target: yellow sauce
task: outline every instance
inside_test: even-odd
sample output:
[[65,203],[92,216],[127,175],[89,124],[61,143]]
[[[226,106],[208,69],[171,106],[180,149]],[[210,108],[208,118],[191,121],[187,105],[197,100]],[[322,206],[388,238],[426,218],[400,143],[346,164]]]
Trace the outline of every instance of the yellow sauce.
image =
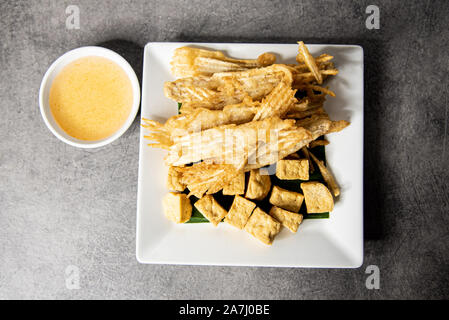
[[91,56],[76,60],[64,67],[54,80],[51,87],[49,101],[52,114],[58,124],[65,132],[73,137],[83,140],[98,140],[106,138],[113,134],[124,124],[130,113],[133,101],[133,95],[131,82],[122,68],[112,61],[101,57]]

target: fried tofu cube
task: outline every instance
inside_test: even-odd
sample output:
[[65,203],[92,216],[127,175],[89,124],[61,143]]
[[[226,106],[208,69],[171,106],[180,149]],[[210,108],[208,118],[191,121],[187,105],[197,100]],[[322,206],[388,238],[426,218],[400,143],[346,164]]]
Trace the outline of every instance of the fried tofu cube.
[[231,182],[231,183],[223,188],[223,195],[237,195],[244,194],[245,192],[245,174],[242,170]]
[[297,159],[286,160],[285,159],[277,161],[276,171],[276,175],[279,179],[286,180],[309,180],[309,162],[307,159],[303,159],[295,160]]
[[256,204],[238,195],[236,195],[229,211],[224,220],[224,221],[237,228],[242,229],[244,228],[252,212],[256,206]]
[[279,232],[281,228],[281,224],[272,217],[257,207],[252,214],[245,225],[244,230],[246,231],[259,240],[268,245],[271,245],[275,237]]
[[273,187],[269,201],[272,205],[282,208],[286,210],[298,213],[303,202],[304,197],[302,194],[284,189],[277,186],[273,186]]
[[303,219],[303,215],[293,212],[285,210],[276,206],[273,206],[268,214],[278,221],[284,226],[290,230],[291,232],[296,233],[300,224],[301,224]]
[[170,220],[174,221],[176,223],[183,223],[187,221],[191,218],[192,206],[190,200],[186,194],[170,192],[164,196],[163,201],[163,208],[165,216]]
[[186,186],[186,185],[181,182],[182,174],[181,172],[177,171],[175,167],[170,166],[168,171],[167,182],[167,186],[169,190],[177,191],[181,192],[185,190]]
[[333,211],[334,203],[333,197],[328,188],[323,184],[319,182],[305,182],[300,184],[303,191],[308,214],[309,213],[320,213]]
[[267,171],[262,169],[254,169],[256,170],[251,170],[246,193],[245,197],[249,199],[260,200],[264,199],[268,194],[271,188],[271,180],[269,175]]
[[227,212],[215,199],[211,194],[204,196],[196,202],[194,205],[201,213],[206,218],[215,226],[217,226],[225,216]]

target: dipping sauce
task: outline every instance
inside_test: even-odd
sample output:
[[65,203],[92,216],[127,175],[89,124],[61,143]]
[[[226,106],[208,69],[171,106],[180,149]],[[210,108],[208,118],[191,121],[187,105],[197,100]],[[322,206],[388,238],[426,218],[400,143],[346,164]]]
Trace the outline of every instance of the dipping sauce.
[[71,136],[83,140],[100,140],[110,136],[121,128],[131,112],[133,101],[133,92],[131,82],[124,70],[114,62],[106,58],[95,56],[90,56],[76,60],[64,67],[54,80],[51,87],[49,100],[50,108],[54,118],[60,127]]

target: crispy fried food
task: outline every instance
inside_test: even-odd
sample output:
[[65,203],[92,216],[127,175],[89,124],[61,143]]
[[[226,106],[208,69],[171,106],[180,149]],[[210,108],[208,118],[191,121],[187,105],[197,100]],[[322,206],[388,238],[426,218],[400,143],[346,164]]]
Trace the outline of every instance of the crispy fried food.
[[275,220],[279,221],[282,225],[289,229],[291,232],[296,233],[300,224],[302,223],[303,219],[303,215],[280,208],[276,206],[274,206],[269,210],[269,215],[272,216]]
[[192,206],[190,201],[185,194],[180,193],[176,193],[170,192],[164,196],[162,203],[165,216],[170,220],[174,221],[176,223],[183,223],[189,220],[191,216],[192,210]]
[[301,206],[304,198],[302,194],[284,189],[274,185],[270,196],[269,201],[272,205],[294,212],[299,212]]
[[244,92],[235,88],[234,95],[229,95],[219,90],[219,86],[224,88],[225,82],[223,81],[218,81],[215,79],[203,77],[196,77],[192,78],[183,78],[170,82],[166,82],[164,85],[164,92],[165,96],[177,102],[185,104],[187,103],[190,108],[197,108],[201,107],[209,109],[221,109],[226,105],[240,103],[245,98],[245,92]]
[[268,67],[249,70],[247,71],[232,73],[220,73],[214,74],[212,78],[215,78],[224,84],[222,88],[218,88],[223,92],[230,94],[240,91],[245,93],[244,99],[248,96],[255,100],[260,100],[272,91],[281,80],[291,83],[292,81],[292,75],[290,69],[281,64],[275,64]]
[[[294,83],[297,84],[309,84],[313,83],[317,80],[312,72],[305,72],[303,73],[298,73],[294,75]],[[330,69],[326,70],[324,69],[319,71],[323,79],[327,76],[330,75],[337,75],[339,71],[336,69]]]
[[253,212],[243,229],[259,240],[268,245],[271,245],[275,237],[279,232],[281,228],[281,224],[269,215],[260,209],[261,208],[256,207]]
[[303,147],[302,149],[301,147],[301,151],[304,155],[308,161],[309,163],[309,167],[310,173],[313,173],[315,170],[313,163],[313,162],[310,157],[309,151],[308,151],[307,147]]
[[325,113],[324,108],[323,110],[323,105],[325,101],[325,95],[315,95],[312,97],[308,97],[304,98],[297,102],[291,105],[290,106],[285,118],[291,118],[300,119],[311,116],[311,115],[316,114]]
[[299,112],[306,111],[312,108],[314,108],[318,106],[321,106],[325,99],[322,99],[322,101],[314,101],[313,102],[316,102],[313,104],[312,101],[308,97],[306,97],[304,98],[299,100],[290,106],[288,113]]
[[325,146],[329,144],[329,141],[328,141],[324,139],[322,140],[318,140],[312,141],[309,145],[309,147],[310,149],[314,148],[318,146]]
[[[278,113],[273,111],[274,108],[270,108],[268,103],[264,106],[258,102],[248,101],[239,104],[226,106],[221,110],[212,110],[201,108],[195,108],[186,114],[182,113],[174,116],[168,119],[164,125],[152,120],[143,119],[144,123],[142,126],[154,132],[144,137],[161,142],[159,144],[155,144],[155,146],[167,148],[172,145],[172,141],[177,137],[192,133],[201,131],[224,125],[233,124],[242,124],[254,120],[256,114],[262,114],[261,109],[266,108],[267,112]],[[327,115],[322,107],[322,102],[325,99],[319,99],[315,102],[310,102],[307,100],[297,103],[290,104],[288,114],[280,118],[287,118],[302,119],[314,115]]]
[[242,230],[245,226],[252,212],[257,205],[251,201],[244,198],[238,195],[236,195],[233,202],[231,207],[228,213],[225,217],[224,221],[235,227]]
[[296,103],[295,94],[296,90],[291,89],[291,83],[287,83],[286,81],[281,81],[266,98],[264,98],[253,119],[255,121],[262,120],[266,118],[273,117],[283,117],[289,110],[291,105]]
[[304,128],[308,130],[312,133],[313,140],[315,140],[322,135],[331,133],[338,132],[349,126],[350,122],[344,120],[334,121],[330,121],[328,114],[315,114],[310,117],[302,119],[296,121],[296,125]]
[[[311,102],[308,98],[298,103],[292,96],[291,103],[285,103],[278,101],[274,107],[270,105],[274,99],[267,97],[262,103],[249,99],[239,104],[225,106],[222,110],[213,110],[202,108],[190,108],[186,113],[184,108],[185,104],[181,107],[181,113],[168,119],[165,125],[156,126],[156,130],[162,130],[169,131],[172,138],[192,132],[204,130],[223,125],[232,124],[241,124],[256,120],[256,116],[260,116],[260,120],[270,117],[278,116],[283,119],[288,118],[301,119],[316,114],[325,114],[323,107],[324,98],[319,98]],[[294,90],[287,89],[283,92],[287,94],[282,98],[286,101],[289,95],[294,96]],[[285,109],[286,105],[289,109],[285,115]]]
[[214,226],[218,226],[218,225],[225,216],[227,212],[215,199],[212,195],[208,194],[203,197],[195,202],[194,206],[200,211],[202,215],[210,221]]
[[290,112],[284,117],[286,118],[301,119],[314,115],[326,114],[326,113],[323,107],[319,106],[318,107],[309,109],[309,110],[298,112]]
[[261,143],[257,145],[258,148],[250,155],[248,163],[245,167],[245,171],[258,168],[276,163],[280,159],[282,159],[300,149],[311,141],[311,135],[309,131],[300,127],[296,127],[288,130],[281,130],[273,135],[278,138],[272,139],[266,143]]
[[185,190],[186,186],[182,181],[182,173],[178,171],[175,167],[170,166],[168,171],[167,180],[167,186],[169,190],[177,191],[181,192]]
[[332,122],[329,129],[328,133],[338,132],[342,130],[351,124],[349,122],[345,120],[340,120],[338,121],[332,121]]
[[334,204],[333,198],[331,193],[327,187],[323,184],[319,182],[314,181],[312,182],[307,182],[301,183],[301,188],[304,194],[307,211],[309,213],[320,213],[329,212],[333,210]]
[[181,175],[180,182],[188,188],[190,192],[188,196],[193,195],[200,199],[205,193],[210,194],[218,192],[230,183],[239,173],[233,165],[225,164],[209,164],[205,162],[200,162],[191,166],[179,167],[174,167],[174,169]]
[[279,132],[277,142],[272,144],[268,143],[258,150],[257,149],[258,154],[254,161],[245,166],[245,170],[259,168],[263,166],[272,164],[299,150],[314,140],[323,135],[328,133],[337,132],[334,130],[340,130],[350,123],[346,121],[331,121],[327,114],[319,114],[296,121],[296,130],[283,130]]
[[257,153],[260,139],[264,142],[266,152],[276,152],[278,148],[284,148],[289,147],[297,142],[297,139],[305,139],[310,137],[306,129],[296,128],[294,120],[282,120],[278,118],[269,118],[261,121],[254,121],[240,125],[225,125],[175,138],[173,142],[169,147],[169,153],[165,160],[166,164],[177,166],[191,163],[203,160],[211,160],[217,163],[226,163],[235,165],[238,169],[242,168],[248,161],[248,157],[254,157],[255,162],[259,156],[263,156],[263,153]]
[[295,83],[294,88],[305,91],[310,91],[312,92],[308,95],[314,95],[313,91],[318,91],[334,97],[336,96],[335,93],[327,88],[324,88],[320,86],[311,84],[296,84]]
[[300,159],[298,160],[278,160],[276,168],[276,175],[279,179],[286,180],[309,180],[309,163],[307,159]]
[[[239,228],[243,228],[264,243],[271,244],[275,235],[279,232],[281,223],[295,233],[302,220],[302,215],[295,213],[299,210],[304,199],[309,213],[332,211],[333,205],[333,193],[336,197],[340,192],[334,178],[326,167],[307,149],[327,144],[327,140],[315,140],[321,136],[344,129],[350,123],[344,120],[332,121],[324,109],[326,95],[335,96],[334,92],[321,83],[329,77],[338,74],[330,55],[324,54],[314,58],[303,42],[299,42],[298,64],[275,64],[275,55],[266,52],[253,60],[232,59],[219,51],[185,47],[176,49],[171,63],[173,75],[181,78],[164,84],[164,92],[167,97],[182,104],[179,114],[170,118],[163,124],[153,120],[143,119],[142,126],[151,132],[143,137],[151,141],[150,146],[169,150],[164,162],[170,166],[167,181],[168,188],[175,191],[189,190],[189,195],[171,194],[167,196],[167,215],[174,221],[186,221],[189,209],[184,203],[191,194],[199,198],[195,205],[215,226],[227,215],[225,221]],[[269,201],[274,205],[269,215],[257,208],[251,213],[256,205],[241,196],[245,191],[245,172],[251,171],[245,197],[260,200],[267,196],[271,188],[270,175],[260,175],[260,168],[277,163],[276,175],[282,179],[309,179],[309,171],[314,172],[314,161],[317,165],[329,189],[323,184],[316,182],[301,183],[304,195],[274,186]],[[221,190],[226,195],[235,195],[234,202],[228,214],[211,195]],[[298,153],[300,149],[306,159],[300,159]]]
[[228,72],[216,73],[209,77],[203,76],[184,78],[169,82],[164,83],[164,94],[169,98],[177,102],[183,103],[188,103],[189,108],[196,108],[201,107],[209,109],[221,109],[227,105],[241,103],[245,98],[249,97],[255,100],[260,100],[271,92],[282,79],[290,83],[293,81],[290,69],[283,65],[275,65],[269,67],[253,69],[237,72]]
[[249,199],[260,200],[264,199],[268,194],[270,190],[271,186],[271,180],[269,175],[267,171],[263,169],[254,169],[256,170],[251,170],[246,193],[245,197]]
[[321,161],[314,156],[313,153],[309,152],[311,158],[314,160],[318,167],[328,187],[331,191],[334,196],[336,197],[340,195],[340,190],[333,175],[332,174],[327,168],[324,164],[323,161]]
[[200,57],[214,59],[218,60],[225,59],[225,56],[222,52],[195,48],[187,47],[180,47],[175,50],[172,59],[171,63],[172,69],[172,74],[177,77],[187,77],[195,74],[195,60]]
[[308,143],[329,132],[330,128],[331,128],[332,122],[329,118],[327,114],[319,114],[317,115],[313,115],[310,117],[302,119],[296,121],[296,125],[299,127],[302,127],[308,130],[312,135],[312,139]]
[[[272,164],[307,145],[312,141],[325,134],[341,129],[350,123],[343,121],[331,122],[326,114],[322,114],[296,121],[296,126],[294,120],[283,120],[279,118],[270,118],[260,121],[254,121],[239,125],[224,125],[205,130],[171,138],[169,133],[162,131],[145,136],[155,141],[153,145],[168,149],[169,153],[165,160],[167,165],[179,166],[204,160],[208,160],[214,163],[225,163],[234,165],[238,169],[249,170]],[[157,124],[153,127],[160,128]]]
[[303,60],[309,69],[313,74],[319,84],[323,83],[323,79],[315,60],[311,54],[310,53],[308,49],[305,45],[303,41],[299,41],[301,42],[298,42],[299,46],[299,52],[302,57]]
[[210,129],[214,127],[230,124],[242,124],[251,121],[256,113],[257,109],[256,107],[246,106],[242,104],[232,105],[227,106],[222,110],[211,110],[203,108],[196,108],[187,114],[179,114],[168,119],[163,128],[163,130],[170,132],[169,133],[172,140],[177,136],[181,136],[190,133]]
[[[254,100],[251,97],[248,96],[244,97],[242,102],[234,104],[224,106],[217,109],[207,108],[205,109],[216,110],[223,110],[223,112],[225,108],[233,109],[240,108],[248,108],[252,111],[254,107],[259,107],[261,103],[260,101]],[[186,115],[190,114],[198,108],[204,108],[197,105],[199,104],[187,102],[182,104],[179,113]],[[256,112],[255,110],[254,113]]]
[[334,121],[330,120],[328,114],[315,114],[308,118],[302,119],[296,121],[296,125],[302,127],[306,129],[312,133],[312,139],[310,142],[325,134],[333,133],[338,132],[350,125],[350,122],[344,120]]
[[257,59],[257,63],[259,67],[265,67],[274,64],[276,60],[276,56],[274,54],[270,53],[262,53]]
[[176,48],[171,62],[172,70],[172,74],[177,77],[187,77],[203,75],[210,75],[219,72],[225,72],[240,71],[248,69],[264,67],[268,66],[274,63],[276,59],[275,55],[271,53],[265,53],[261,55],[255,60],[247,60],[233,59],[226,56],[223,52],[189,47]]
[[[335,57],[325,53],[323,54],[322,54],[316,58],[314,58],[317,64],[317,65],[321,65],[327,63]],[[296,69],[304,71],[304,70],[308,70],[308,68],[304,63],[304,59],[302,55],[302,54],[299,53],[296,57],[296,59],[298,63],[298,65],[293,65]]]
[[[306,64],[306,60],[304,58],[301,52],[296,57],[299,64],[292,67],[293,69],[293,88],[303,90],[308,92],[308,96],[311,97],[313,94],[313,89],[308,87],[308,86],[321,84],[328,76],[337,75],[339,71],[335,68],[333,63],[329,61],[333,59],[331,55],[323,54],[316,58],[310,56],[308,60],[309,64]],[[326,90],[327,89],[317,86],[318,91]],[[318,77],[321,77],[322,81],[319,81]],[[329,93],[331,91],[325,91]],[[310,69],[309,65],[312,67]]]
[[142,117],[143,122],[141,126],[153,132],[147,135],[143,137],[151,141],[157,141],[152,143],[148,144],[148,146],[153,147],[160,148],[168,150],[173,143],[169,133],[164,129],[164,125],[156,121],[147,119]]
[[245,172],[241,171],[237,175],[228,185],[224,186],[222,191],[224,196],[225,195],[237,195],[244,194],[245,192]]

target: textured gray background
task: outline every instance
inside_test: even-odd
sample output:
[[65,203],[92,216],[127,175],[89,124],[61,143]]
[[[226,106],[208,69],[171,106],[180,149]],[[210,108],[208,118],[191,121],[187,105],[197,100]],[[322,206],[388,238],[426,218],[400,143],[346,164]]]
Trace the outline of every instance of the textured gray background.
[[[449,276],[448,121],[448,49],[449,1],[222,1],[0,1],[0,298],[184,298],[189,299],[264,298],[296,299],[309,298],[449,298]],[[38,89],[44,72],[57,57],[72,48],[103,43],[117,50],[133,63],[140,78],[142,48],[148,41],[177,41],[294,42],[301,39],[309,43],[361,44],[365,50],[365,263],[360,269],[347,270],[139,265],[135,258],[135,224],[138,160],[138,122],[122,137],[111,145],[95,150],[76,149],[57,140],[44,125],[38,109]],[[381,30],[366,30],[365,7],[372,2],[381,9]],[[365,267],[371,264],[378,265],[381,271],[381,290],[365,289]],[[81,30],[67,30],[65,9],[68,4],[77,4],[81,11]],[[79,266],[81,279],[79,290],[67,290],[65,284],[65,268],[70,265]]]

